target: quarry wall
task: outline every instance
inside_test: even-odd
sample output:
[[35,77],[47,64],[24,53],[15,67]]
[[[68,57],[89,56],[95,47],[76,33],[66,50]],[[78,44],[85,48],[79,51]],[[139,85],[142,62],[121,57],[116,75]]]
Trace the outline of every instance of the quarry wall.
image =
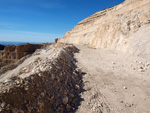
[[[148,33],[150,28],[148,28],[150,25],[150,1],[148,0],[127,0],[122,3],[118,5],[98,12],[92,15],[78,23],[73,29],[67,32],[63,38],[58,40],[58,42],[70,43],[77,44],[85,45],[92,48],[104,48],[120,50],[124,52],[128,51],[129,52],[133,53],[137,50],[135,49],[141,49],[134,46],[137,45],[143,40],[147,40],[147,44],[145,45],[144,41],[142,44],[144,48],[145,46],[150,44],[149,37],[150,34]],[[146,35],[143,37],[135,37],[135,33],[136,34]],[[134,39],[138,39],[138,43],[137,41],[135,45],[134,43]],[[139,32],[143,29],[144,32]],[[144,34],[146,33],[147,35]]]
[[9,64],[13,63],[17,61],[23,57],[29,54],[33,54],[32,53],[36,51],[34,50],[41,48],[42,46],[43,45],[31,44],[27,44],[23,45],[9,46],[7,46],[0,50],[0,67],[2,67],[8,64]]

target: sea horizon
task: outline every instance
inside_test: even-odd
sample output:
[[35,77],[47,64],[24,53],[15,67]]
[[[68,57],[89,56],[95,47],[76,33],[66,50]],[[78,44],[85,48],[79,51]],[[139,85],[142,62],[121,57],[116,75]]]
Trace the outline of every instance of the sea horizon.
[[[0,41],[0,44],[5,46],[12,45],[23,45],[27,43],[34,44],[38,44],[45,43],[47,42],[25,42],[13,41]],[[50,42],[49,41],[49,43],[50,43]]]

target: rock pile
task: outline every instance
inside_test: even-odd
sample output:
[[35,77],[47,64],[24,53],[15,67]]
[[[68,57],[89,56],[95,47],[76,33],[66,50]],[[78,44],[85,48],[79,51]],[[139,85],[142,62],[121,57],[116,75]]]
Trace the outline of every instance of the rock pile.
[[75,64],[75,59],[73,58],[73,54],[79,50],[75,47],[71,45],[58,45],[58,44],[53,48],[55,48],[53,51],[54,53],[52,58],[47,57],[46,59],[38,58],[33,62],[29,63],[30,67],[32,67],[32,69],[27,68],[28,66],[21,69],[19,73],[19,74],[16,75],[11,77],[10,80],[2,82],[0,85],[0,111],[6,113],[10,113],[8,112],[15,113],[65,113],[69,112],[70,113],[74,111],[75,111],[79,104],[80,98],[79,94],[82,90],[82,82],[81,75],[83,74],[80,69],[77,68]]

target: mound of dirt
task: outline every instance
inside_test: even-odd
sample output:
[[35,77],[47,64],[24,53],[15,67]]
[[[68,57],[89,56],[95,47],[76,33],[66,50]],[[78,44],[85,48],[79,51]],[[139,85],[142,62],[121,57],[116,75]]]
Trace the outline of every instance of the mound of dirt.
[[[22,69],[20,64],[16,69],[20,70],[17,74],[17,70],[13,70],[15,71],[14,75],[11,71],[5,75],[10,75],[4,81],[0,83],[0,111],[6,113],[59,113],[72,112],[76,110],[78,106],[81,99],[79,94],[82,90],[82,71],[75,66],[76,60],[74,59],[73,54],[79,50],[76,47],[72,46],[57,45],[50,48],[52,49],[42,50],[40,51],[31,56],[33,60],[32,61],[31,63],[27,64],[25,62],[29,59],[31,58],[30,57],[25,60],[22,64],[22,65],[25,63],[25,65]],[[52,57],[48,57],[48,53],[50,53]],[[6,76],[1,75],[5,78]],[[51,51],[52,53],[49,52]]]

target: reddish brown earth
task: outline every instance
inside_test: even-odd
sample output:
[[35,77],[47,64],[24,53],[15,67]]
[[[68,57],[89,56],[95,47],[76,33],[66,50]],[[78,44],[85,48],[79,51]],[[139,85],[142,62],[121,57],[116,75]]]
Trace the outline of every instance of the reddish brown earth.
[[3,113],[68,113],[75,112],[77,109],[81,101],[80,94],[82,91],[82,75],[83,73],[78,69],[76,65],[76,61],[74,58],[74,53],[79,51],[78,50],[75,46],[69,45],[58,44],[56,45],[52,45],[45,49],[40,49],[42,50],[37,51],[29,57],[28,57],[19,65],[15,68],[6,72],[1,74],[0,79],[0,112]]
[[34,50],[41,48],[42,45],[36,44],[27,44],[23,45],[9,46],[4,47],[6,46],[0,45],[0,67],[2,67],[9,64],[13,63],[17,61],[23,57],[29,54],[33,54],[32,53],[36,51]]

